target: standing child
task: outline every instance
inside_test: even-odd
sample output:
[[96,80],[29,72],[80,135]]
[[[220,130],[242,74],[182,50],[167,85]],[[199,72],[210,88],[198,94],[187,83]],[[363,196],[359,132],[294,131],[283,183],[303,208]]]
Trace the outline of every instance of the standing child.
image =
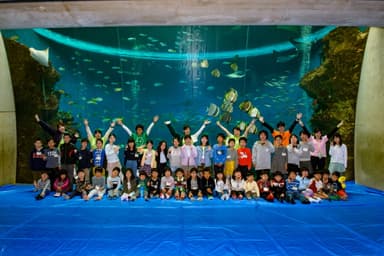
[[245,130],[242,136],[240,127],[237,126],[232,129],[233,133],[231,133],[218,121],[215,123],[226,133],[227,137],[227,141],[226,143],[228,146],[230,138],[235,140],[235,144],[234,148],[237,150],[240,146],[239,145],[239,141],[241,137],[247,138],[249,131],[253,125],[254,125],[256,120],[254,118],[248,125]]
[[231,193],[232,199],[238,199],[242,200],[244,196],[245,186],[245,182],[243,178],[242,177],[241,172],[240,170],[236,170],[234,174],[233,178],[231,181]]
[[224,166],[227,156],[227,148],[225,144],[224,143],[225,139],[225,135],[221,133],[219,133],[216,138],[218,143],[213,146],[213,152],[212,156],[213,156],[214,172],[215,176],[218,172],[223,172],[224,170]]
[[209,139],[208,135],[202,135],[200,140],[200,144],[201,145],[197,146],[197,153],[196,164],[199,169],[202,173],[202,170],[206,167],[211,167],[212,149],[210,145],[209,144]]
[[312,176],[313,172],[313,170],[311,160],[311,155],[314,151],[315,150],[313,145],[311,141],[309,139],[310,135],[308,131],[304,130],[303,129],[300,133],[300,140],[301,138],[300,144],[300,148],[302,151],[302,153],[300,157],[299,167],[307,167],[309,171],[310,176]]
[[95,170],[95,176],[92,177],[92,186],[93,188],[85,199],[86,200],[92,199],[93,196],[97,195],[96,199],[94,200],[100,200],[102,199],[104,195],[106,190],[105,187],[105,177],[103,174],[103,168],[99,167],[96,167]]
[[245,195],[248,200],[260,198],[260,193],[259,188],[256,181],[254,180],[254,176],[250,171],[247,176],[247,180],[246,180],[244,185]]
[[156,152],[153,148],[153,142],[152,140],[148,140],[146,144],[147,149],[143,149],[143,156],[141,160],[141,167],[140,171],[144,171],[147,175],[148,176],[150,175],[151,171],[152,168],[156,168]]
[[161,191],[160,198],[163,199],[168,199],[172,196],[172,192],[174,188],[175,183],[174,178],[170,175],[172,174],[171,169],[167,167],[164,172],[164,176],[161,179]]
[[121,166],[119,158],[119,152],[120,148],[119,146],[114,144],[116,140],[116,136],[114,134],[110,134],[109,137],[109,142],[105,147],[105,151],[107,162],[107,168],[108,176],[111,176],[112,172],[113,171],[115,167],[117,167],[121,170]]
[[32,170],[32,174],[34,183],[38,181],[41,176],[41,172],[46,169],[45,168],[46,164],[45,159],[44,150],[42,142],[43,141],[39,138],[35,140],[34,145],[34,149],[31,151],[30,156],[30,169]]
[[197,151],[196,147],[192,144],[192,140],[190,135],[186,135],[184,138],[184,144],[181,148],[181,156],[182,168],[185,172],[185,177],[188,179],[190,175],[190,169],[196,167],[196,163]]
[[46,163],[45,167],[50,178],[51,183],[51,187],[52,186],[58,175],[60,167],[60,154],[59,150],[55,147],[55,143],[53,139],[52,138],[48,140],[48,148],[43,150],[43,153],[45,157]]
[[155,168],[151,170],[151,176],[148,182],[148,188],[149,198],[159,198],[160,194],[160,188],[161,182],[159,177],[159,173],[157,169]]
[[45,198],[45,196],[49,194],[51,189],[51,185],[48,174],[46,171],[42,171],[41,174],[41,178],[37,181],[38,182],[34,181],[34,187],[35,187],[34,191],[37,192],[39,193],[35,196],[36,200],[40,200],[44,198]]
[[188,197],[191,199],[189,200],[194,200],[196,196],[197,198],[198,196],[198,200],[202,200],[202,190],[201,181],[200,177],[197,176],[197,168],[192,168],[190,174],[191,175],[188,179],[187,181],[187,185]]
[[87,196],[92,187],[92,186],[88,180],[87,182],[85,175],[86,175],[84,170],[80,168],[77,174],[77,178],[75,180],[75,188],[69,195],[65,194],[62,196],[66,199],[71,199],[77,195],[80,195],[82,199],[85,199]]
[[242,177],[246,177],[247,173],[251,171],[252,163],[252,153],[250,149],[246,147],[247,143],[247,138],[243,137],[242,136],[239,140],[239,149],[237,150],[238,156],[238,169],[241,171]]
[[269,180],[269,172],[267,171],[262,171],[260,175],[261,178],[260,179],[257,183],[259,187],[260,195],[262,198],[269,202],[273,202],[274,201],[274,197],[272,192],[271,189],[271,183]]
[[123,183],[123,193],[121,197],[121,201],[127,201],[132,200],[133,202],[136,198],[136,181],[133,170],[129,168],[127,169],[126,170],[125,177]]
[[287,147],[288,157],[288,170],[294,170],[298,173],[300,169],[299,166],[300,162],[300,158],[302,154],[302,151],[298,142],[298,139],[296,135],[294,134],[292,134],[290,138],[290,143]]
[[163,140],[159,142],[156,153],[156,163],[157,169],[160,174],[160,176],[163,176],[165,167],[167,166],[168,162],[167,154],[168,152],[167,142]]
[[181,149],[179,140],[176,136],[174,139],[173,137],[173,146],[172,146],[168,149],[168,153],[167,156],[169,160],[171,170],[173,171],[171,172],[175,172],[177,168],[181,168],[182,164],[181,163]]
[[232,176],[234,171],[237,167],[238,164],[237,151],[235,148],[235,139],[232,138],[228,140],[228,146],[226,158],[224,166],[224,175],[227,176]]
[[136,173],[138,169],[137,167],[138,165],[139,154],[137,151],[135,141],[131,138],[129,138],[124,153],[124,160],[125,166],[128,170],[128,168],[134,171],[134,173]]
[[282,137],[281,135],[277,135],[274,139],[275,151],[272,157],[271,168],[272,175],[278,171],[279,171],[281,172],[283,176],[287,177],[288,172],[287,174],[288,165],[287,167],[288,161],[288,153],[287,148],[282,145]]
[[336,133],[333,138],[330,148],[329,153],[331,157],[329,166],[329,170],[331,174],[336,171],[340,173],[342,175],[345,171],[347,167],[347,158],[348,160],[347,152],[347,148],[345,144],[343,144],[342,139],[340,134]]
[[281,172],[277,171],[276,173],[275,171],[274,177],[271,182],[271,190],[273,193],[274,197],[282,203],[283,203],[286,196],[286,191],[285,182],[284,180]]
[[201,180],[202,186],[202,192],[205,197],[206,195],[208,199],[211,200],[213,199],[213,192],[215,188],[215,184],[213,179],[211,176],[211,171],[209,167],[206,167],[203,171],[203,176]]
[[229,193],[228,184],[226,184],[226,180],[223,173],[220,172],[216,174],[215,185],[216,196],[222,200],[228,200],[229,198]]
[[95,149],[96,147],[96,141],[97,139],[101,139],[104,145],[105,143],[106,145],[107,140],[112,132],[115,126],[115,122],[112,122],[103,137],[100,129],[96,129],[93,135],[89,125],[89,123],[87,119],[84,119],[84,124],[86,131],[88,139],[91,149]]
[[77,159],[77,152],[78,154],[76,147],[72,144],[71,140],[71,136],[67,133],[65,133],[64,136],[64,143],[60,146],[61,158],[61,168],[67,171],[68,179],[69,177],[70,187],[70,192],[72,189],[72,185],[74,178],[75,175],[76,177],[76,166],[75,166]]
[[121,183],[121,179],[119,175],[120,173],[120,168],[118,167],[114,167],[112,171],[110,176],[107,179],[108,198],[109,199],[117,199],[120,195]]
[[269,140],[268,142],[268,136],[267,131],[263,130],[259,132],[259,141],[256,141],[253,146],[252,151],[252,158],[257,177],[259,176],[261,172],[267,173],[269,174],[271,167],[271,156],[275,149],[273,145]]
[[55,192],[57,192],[53,195],[56,197],[60,197],[61,196],[69,191],[70,191],[70,183],[68,175],[66,170],[61,170],[58,177],[56,179],[53,186]]
[[[92,166],[92,160],[93,156],[92,152],[88,149],[88,140],[86,139],[82,139],[81,142],[81,148],[78,153],[78,168],[79,170],[83,170],[85,175],[85,179],[89,184],[90,182],[90,170]],[[96,147],[96,142],[95,145]]]
[[175,175],[176,175],[175,182],[175,193],[174,191],[175,199],[178,200],[184,200],[186,195],[186,189],[187,185],[186,181],[184,177],[184,173],[183,169],[179,168],[178,170],[177,168]]
[[136,198],[144,198],[147,202],[148,200],[148,189],[147,182],[148,184],[147,173],[144,171],[140,171],[137,185],[136,194]]

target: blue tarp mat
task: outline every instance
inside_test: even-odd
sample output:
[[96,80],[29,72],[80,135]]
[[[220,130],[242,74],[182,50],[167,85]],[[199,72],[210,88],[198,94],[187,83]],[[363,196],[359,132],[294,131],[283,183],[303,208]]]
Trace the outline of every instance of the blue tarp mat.
[[351,183],[348,186],[349,201],[324,201],[319,204],[304,205],[300,204],[293,205],[267,202],[262,200],[254,201],[222,201],[218,200],[190,201],[160,200],[125,202],[119,200],[83,201],[78,197],[68,201],[50,196],[40,201],[35,201],[30,185],[0,186],[0,255],[153,255],[157,256],[168,255],[312,255],[384,255],[384,193]]

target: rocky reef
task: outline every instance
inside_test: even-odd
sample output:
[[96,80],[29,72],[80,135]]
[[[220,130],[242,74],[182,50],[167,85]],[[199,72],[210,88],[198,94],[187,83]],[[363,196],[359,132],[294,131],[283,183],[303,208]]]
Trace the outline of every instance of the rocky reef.
[[322,62],[320,66],[306,74],[302,79],[300,83],[303,88],[313,100],[314,113],[311,120],[312,127],[318,127],[325,133],[331,131],[340,120],[344,120],[344,124],[339,131],[342,136],[344,142],[348,148],[348,166],[346,174],[347,179],[353,179],[354,175],[354,134],[356,103],[360,78],[360,74],[366,41],[368,32],[364,32],[357,28],[340,27],[333,31],[323,39],[323,53]]

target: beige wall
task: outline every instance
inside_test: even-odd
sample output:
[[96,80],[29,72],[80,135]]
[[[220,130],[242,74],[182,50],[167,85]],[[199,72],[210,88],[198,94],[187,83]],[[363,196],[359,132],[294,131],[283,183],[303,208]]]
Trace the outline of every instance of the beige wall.
[[355,130],[355,178],[357,183],[379,189],[384,190],[384,97],[384,28],[371,28],[369,32],[362,68],[357,104]]
[[5,47],[1,33],[0,34],[0,104],[0,185],[15,183],[16,179],[16,156],[17,152],[16,129],[16,117],[14,99],[11,79]]

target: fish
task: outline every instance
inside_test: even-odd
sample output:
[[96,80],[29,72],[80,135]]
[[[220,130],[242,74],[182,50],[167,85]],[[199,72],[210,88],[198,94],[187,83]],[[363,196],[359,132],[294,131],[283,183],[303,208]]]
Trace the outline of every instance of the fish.
[[104,76],[104,77],[105,80],[109,80],[111,78],[108,76]]
[[176,53],[176,50],[172,49],[168,49],[168,52],[171,53]]
[[137,39],[134,37],[130,37],[126,39],[129,41],[135,41]]
[[123,91],[123,88],[119,87],[120,88],[114,88],[115,93],[116,92],[120,92]]
[[120,69],[120,66],[112,66],[113,71],[114,70],[116,70]]
[[239,122],[237,126],[238,126],[241,131],[244,131],[247,125],[246,122],[242,121],[240,122]]
[[211,75],[216,78],[218,78],[222,75],[221,74],[220,70],[216,68],[217,69],[215,69],[211,71]]
[[255,107],[251,108],[248,112],[249,116],[253,118],[259,118],[260,116],[260,111]]
[[140,33],[139,36],[144,37],[148,36],[146,35],[148,34]]
[[269,108],[272,107],[272,106],[268,104],[264,104],[264,106]]
[[242,102],[241,102],[239,106],[240,110],[246,112],[247,112],[253,108],[253,105],[251,101],[247,100]]
[[236,101],[238,97],[238,93],[236,89],[232,88],[230,88],[225,94],[224,99],[225,97],[225,100],[231,103],[237,102]]
[[252,124],[249,129],[249,133],[252,134],[256,134],[257,132],[257,128],[255,124]]
[[164,66],[169,69],[173,69],[171,68],[173,67],[167,64]]
[[104,60],[104,63],[108,63],[106,64],[110,63],[110,60]]
[[59,67],[58,70],[61,71],[65,71],[65,68],[63,67]]
[[62,95],[66,93],[64,90],[60,89],[61,90],[57,90],[58,93]]
[[9,39],[15,41],[19,40],[19,36],[18,35],[14,35],[8,38]]
[[206,109],[206,113],[207,111],[208,116],[212,116],[215,117],[219,116],[220,112],[220,108],[215,104],[214,103],[210,103],[209,107]]
[[122,58],[119,60],[123,62],[128,62],[128,59]]
[[224,100],[221,106],[221,109],[226,112],[232,113],[233,111],[233,104],[231,102]]
[[179,83],[181,84],[185,84],[188,83],[184,80],[179,80]]
[[227,112],[223,112],[223,113],[220,117],[220,119],[221,121],[229,123],[232,119],[231,113]]
[[103,101],[103,98],[99,97],[95,97],[97,98],[92,98],[92,100],[99,102]]
[[200,67],[203,68],[208,68],[209,66],[208,60],[206,59],[202,60],[200,63]]
[[159,87],[163,86],[163,83],[159,82],[157,82],[152,85],[155,87]]
[[73,101],[68,101],[67,104],[70,105],[74,105],[76,103]]
[[235,63],[231,63],[230,66],[230,67],[234,72],[238,71],[238,67],[237,63],[233,62]]
[[104,72],[100,70],[95,73],[99,74],[103,74]]
[[86,62],[88,63],[93,62],[91,61],[93,60],[89,59],[86,58],[81,61]]
[[102,121],[104,123],[110,122],[111,120],[111,118],[103,118]]
[[288,54],[283,54],[276,51],[273,51],[273,55],[276,63],[286,63],[291,61],[297,58],[299,54],[300,53],[296,50],[295,52]]
[[166,47],[168,45],[165,43],[161,42],[159,43],[161,47]]
[[81,100],[85,101],[86,99],[86,97],[81,97]]
[[37,50],[34,48],[29,48],[30,56],[36,61],[40,64],[46,67],[49,67],[49,48],[47,48],[44,50]]
[[194,60],[191,64],[192,69],[193,68],[197,68],[198,67],[198,63],[195,61]]
[[97,101],[92,100],[88,100],[87,103],[88,104],[97,104]]
[[213,86],[208,86],[206,89],[209,91],[212,91],[216,88]]
[[129,98],[125,96],[121,98],[126,101],[130,101],[130,98]]
[[241,71],[238,70],[238,71],[228,74],[226,74],[226,77],[234,79],[243,78],[246,76],[245,72]]

